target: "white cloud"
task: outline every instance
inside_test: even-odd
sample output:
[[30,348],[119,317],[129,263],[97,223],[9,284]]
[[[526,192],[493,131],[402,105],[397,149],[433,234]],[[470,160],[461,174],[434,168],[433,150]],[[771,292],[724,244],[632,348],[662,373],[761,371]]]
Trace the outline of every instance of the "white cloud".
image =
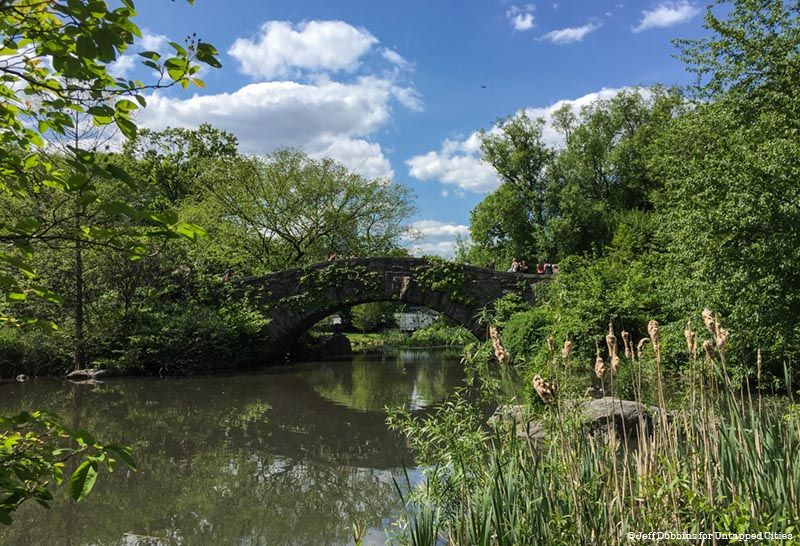
[[422,155],[415,156],[406,161],[410,176],[422,181],[438,180],[446,184],[451,184],[472,192],[483,193],[495,189],[499,184],[499,180],[493,168],[480,160],[479,151],[480,138],[477,132],[464,141],[458,141],[446,140],[439,151],[432,151]]
[[302,22],[295,26],[288,22],[278,21],[268,21],[262,25],[259,34],[252,39],[238,38],[227,52],[238,61],[242,72],[253,77],[270,79],[291,76],[299,70],[322,71],[352,71],[357,68],[360,59],[378,40],[366,30],[354,27],[342,21],[310,21]]
[[465,225],[442,222],[437,220],[426,219],[413,222],[409,227],[409,231],[405,238],[411,253],[418,256],[431,254],[450,258],[454,256],[458,240],[466,240],[469,236],[469,227]]
[[391,81],[365,75],[350,84],[321,80],[313,84],[287,81],[252,83],[232,93],[212,94],[181,99],[156,94],[148,97],[148,107],[140,112],[138,120],[143,126],[158,130],[171,126],[193,128],[204,122],[237,134],[242,152],[264,154],[280,147],[301,147],[314,156],[329,155],[366,176],[392,176],[393,172],[379,145],[365,139],[388,124],[391,118],[391,102],[404,93]]
[[521,6],[513,5],[506,13],[506,17],[516,31],[526,31],[532,29],[535,25],[533,13],[535,6],[530,4]]
[[[262,25],[260,34],[252,39],[237,39],[228,52],[240,62],[242,71],[259,78],[291,77],[254,82],[229,93],[197,94],[186,99],[159,92],[147,97],[148,107],[138,114],[138,121],[142,126],[157,130],[173,127],[195,128],[205,122],[238,136],[241,152],[262,155],[283,147],[298,147],[315,157],[331,157],[369,178],[393,177],[394,171],[380,144],[373,141],[373,136],[391,122],[393,108],[398,105],[413,111],[422,111],[422,99],[415,89],[403,82],[406,73],[414,68],[398,51],[386,48],[364,57],[378,40],[366,30],[338,21],[311,21],[293,25],[287,22],[271,21]],[[146,33],[141,45],[146,48],[164,49],[166,37]],[[336,82],[331,74],[338,70],[357,70]]]
[[[395,175],[389,160],[384,157],[380,144],[372,143],[362,139],[339,138],[330,142],[326,147],[312,150],[311,155],[318,158],[327,157],[335,158],[350,169],[359,173],[368,178],[391,178]],[[324,139],[318,143],[315,143],[311,146],[324,145]]]
[[387,48],[383,48],[381,51],[381,55],[388,61],[396,66],[402,70],[413,70],[413,63],[410,62],[397,52],[391,49]]
[[[415,156],[406,161],[410,176],[421,181],[437,180],[445,184],[452,185],[464,190],[476,193],[484,193],[494,190],[500,183],[493,168],[481,160],[480,147],[480,134],[476,131],[464,140],[445,140],[440,149]],[[531,119],[542,118],[547,122],[543,129],[543,140],[545,144],[555,147],[563,145],[563,136],[552,126],[551,119],[553,112],[569,103],[577,114],[581,108],[599,100],[609,99],[622,90],[605,88],[599,91],[587,94],[574,100],[560,100],[546,107],[531,107],[522,109]],[[495,125],[488,132],[496,132],[500,129]],[[646,93],[646,89],[639,92]]]
[[110,75],[116,78],[126,78],[136,65],[136,59],[131,55],[127,55],[123,54],[117,58],[114,62],[108,65],[107,70]]
[[693,18],[700,12],[699,8],[693,5],[686,0],[675,2],[664,2],[652,9],[642,11],[642,17],[638,25],[631,30],[636,33],[646,30],[656,28],[664,28],[689,21]]
[[144,51],[155,51],[163,54],[167,48],[169,39],[165,36],[160,34],[153,34],[147,31],[143,31],[141,40],[138,43]]
[[561,29],[551,31],[540,37],[540,40],[544,40],[558,45],[573,43],[582,41],[586,35],[600,28],[603,25],[599,23],[588,23],[582,26]]
[[446,258],[452,258],[455,254],[457,247],[457,241],[441,241],[443,242],[427,243],[420,243],[413,245],[409,249],[412,255],[417,256],[430,255],[434,255]]
[[456,237],[465,237],[469,236],[469,226],[458,224],[451,224],[435,220],[420,220],[411,223],[411,229],[425,239],[431,240],[453,239]]

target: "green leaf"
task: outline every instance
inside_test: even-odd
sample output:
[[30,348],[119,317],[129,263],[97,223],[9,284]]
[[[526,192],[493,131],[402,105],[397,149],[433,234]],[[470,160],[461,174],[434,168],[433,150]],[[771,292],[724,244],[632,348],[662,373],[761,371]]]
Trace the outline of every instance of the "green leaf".
[[95,485],[98,473],[96,461],[86,460],[80,464],[70,477],[68,485],[69,494],[74,500],[79,501],[86,497]]
[[23,301],[27,299],[27,294],[20,292],[7,292],[6,295],[6,301],[11,302],[16,302]]
[[185,59],[174,57],[169,59],[164,63],[168,74],[173,81],[180,81],[186,74],[188,70],[188,61]]
[[169,44],[180,56],[185,57],[187,56],[187,52],[185,48],[176,42],[175,42],[170,41]]
[[118,457],[126,466],[135,471],[137,466],[130,447],[114,444],[110,444],[104,447],[109,452],[118,456]]
[[125,117],[121,116],[116,116],[116,122],[118,127],[125,137],[131,139],[135,138],[137,132],[137,128],[135,124],[129,119]]
[[123,99],[115,102],[115,107],[117,111],[127,113],[137,110],[138,106],[132,101],[128,99]]
[[161,56],[158,52],[154,51],[144,51],[139,53],[139,55],[143,57],[152,61],[157,61],[159,60]]
[[0,509],[0,523],[1,523],[5,525],[11,525],[12,521],[12,519],[8,512],[4,510]]
[[207,234],[205,230],[200,226],[195,224],[187,223],[182,223],[177,226],[176,231],[180,234],[190,239],[195,239],[199,237],[205,237]]
[[137,186],[136,180],[126,171],[122,168],[118,166],[113,164],[109,164],[106,168],[107,173],[113,177],[123,182],[128,186],[132,188],[136,188]]

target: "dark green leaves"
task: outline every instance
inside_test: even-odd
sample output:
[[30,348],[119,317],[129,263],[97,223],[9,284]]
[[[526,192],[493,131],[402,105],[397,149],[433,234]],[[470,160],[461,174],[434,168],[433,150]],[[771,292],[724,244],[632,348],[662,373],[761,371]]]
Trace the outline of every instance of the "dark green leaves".
[[86,460],[80,464],[70,477],[68,488],[70,496],[78,502],[87,496],[94,486],[98,475],[97,464],[96,460]]
[[47,485],[63,483],[65,462],[75,458],[79,463],[68,481],[68,491],[71,497],[77,501],[84,499],[94,487],[102,467],[110,471],[117,460],[135,471],[136,465],[130,448],[115,444],[103,445],[85,431],[76,432],[64,427],[56,417],[38,411],[21,413],[8,417],[0,416],[0,523],[7,525],[12,521],[10,514],[27,500],[34,500],[47,508],[53,497]]

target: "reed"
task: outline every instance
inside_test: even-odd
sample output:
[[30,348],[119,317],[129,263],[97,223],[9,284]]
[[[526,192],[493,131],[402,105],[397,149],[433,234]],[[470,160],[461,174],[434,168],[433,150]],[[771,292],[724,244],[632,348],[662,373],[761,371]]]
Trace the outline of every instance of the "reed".
[[[762,399],[746,390],[734,388],[725,368],[724,357],[729,335],[712,312],[705,310],[702,318],[713,339],[704,341],[706,374],[686,373],[673,408],[667,408],[660,359],[661,342],[657,323],[650,321],[647,340],[653,351],[638,350],[641,366],[634,366],[632,341],[623,334],[624,348],[632,357],[621,364],[636,374],[658,370],[654,400],[643,400],[641,384],[653,376],[634,378],[636,401],[655,402],[666,419],[656,419],[646,432],[642,420],[637,441],[632,442],[611,433],[590,435],[568,403],[552,393],[538,415],[548,432],[547,439],[537,444],[517,437],[512,428],[474,431],[485,439],[474,448],[484,450],[478,457],[468,457],[469,468],[458,468],[465,459],[452,457],[435,469],[413,503],[412,527],[406,538],[415,546],[440,544],[493,546],[535,544],[626,544],[629,532],[667,531],[693,533],[792,533],[795,539],[775,543],[800,544],[800,422],[792,400]],[[686,328],[688,370],[695,371],[700,334],[692,331],[690,322]],[[616,339],[611,328],[606,338],[610,355],[616,355]],[[712,538],[706,541],[678,541],[674,543],[725,544],[729,541]],[[439,430],[440,447],[447,444],[447,430]],[[426,421],[417,427],[435,427],[435,421]],[[540,392],[542,378],[537,376],[535,390]],[[598,345],[596,372],[602,361]],[[469,483],[459,481],[456,476],[469,476]],[[603,363],[603,375],[614,377]],[[427,446],[418,443],[417,448],[424,452]]]

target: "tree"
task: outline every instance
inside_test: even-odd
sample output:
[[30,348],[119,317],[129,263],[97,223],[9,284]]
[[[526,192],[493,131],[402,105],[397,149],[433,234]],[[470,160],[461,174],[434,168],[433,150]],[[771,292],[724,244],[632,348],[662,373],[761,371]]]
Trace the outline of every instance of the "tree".
[[[92,225],[81,213],[82,207],[93,205],[112,215],[124,216],[137,223],[136,236],[196,235],[196,228],[177,222],[177,218],[134,209],[124,200],[106,200],[96,189],[96,179],[109,177],[122,181],[135,191],[138,184],[113,162],[101,161],[96,149],[85,149],[80,142],[68,143],[69,154],[55,162],[46,154],[45,136],[66,135],[76,124],[69,112],[86,113],[98,127],[113,124],[129,139],[137,133],[132,114],[146,102],[141,92],[173,85],[204,85],[196,76],[200,63],[218,67],[215,48],[190,36],[185,47],[173,42],[174,55],[162,61],[159,52],[142,52],[143,63],[160,74],[153,84],[111,77],[108,69],[142,33],[133,21],[135,12],[132,0],[122,0],[121,5],[111,10],[104,0],[2,0],[0,4],[0,188],[8,199],[35,200],[43,190],[59,194],[78,205],[70,235],[75,244],[76,268],[82,263],[81,242],[115,241],[128,234],[131,224],[123,223],[118,230]],[[84,458],[70,478],[70,492],[75,499],[82,499],[93,487],[100,464],[113,465],[114,457],[132,466],[128,450],[98,444],[86,433],[70,433],[56,421],[37,412],[0,419],[0,523],[11,523],[10,513],[29,498],[47,503],[49,478],[60,482],[64,457],[77,456]],[[0,254],[0,287],[10,303],[25,301],[31,294],[56,301],[59,297],[37,283],[34,256],[35,244],[48,238],[54,226],[31,216],[17,215],[11,222],[6,216],[0,224],[0,240],[6,247]],[[20,320],[4,306],[0,311],[0,319],[16,324],[31,323],[54,327],[54,323],[44,320]],[[56,443],[65,435],[75,442],[77,448],[61,448]],[[80,365],[80,346],[76,354],[76,364]]]
[[219,220],[241,235],[237,239],[228,242],[243,249],[268,270],[295,267],[326,260],[331,254],[365,256],[391,253],[400,243],[400,237],[406,232],[405,221],[413,209],[409,189],[384,179],[369,180],[331,159],[313,159],[300,151],[288,149],[275,152],[265,159],[249,158],[211,162],[204,168],[201,182],[211,195],[220,215]]
[[518,194],[518,199],[526,205],[525,212],[529,217],[531,224],[539,229],[543,228],[548,215],[545,205],[544,195],[547,183],[547,171],[556,153],[543,142],[543,128],[545,123],[543,119],[531,120],[525,112],[498,122],[499,132],[481,132],[481,149],[484,161],[490,164],[496,171],[502,183],[507,184]]
[[232,159],[238,155],[238,140],[232,133],[213,128],[210,124],[201,124],[198,129],[168,128],[162,131],[140,130],[135,137],[126,142],[123,153],[134,160],[131,170],[137,177],[153,187],[156,193],[174,205],[183,198],[199,191],[196,185],[205,162],[218,159]]
[[[482,200],[470,213],[470,234],[472,242],[477,248],[472,250],[469,260],[482,265],[494,259],[498,264],[509,264],[514,257],[521,259],[536,255],[536,227],[532,225],[530,217],[526,212],[526,204],[518,191],[508,184],[502,184],[499,188]],[[478,249],[488,252],[488,256],[477,256]]]
[[[124,0],[120,7],[111,10],[104,1],[8,0],[0,3],[0,32],[3,60],[0,64],[0,143],[1,189],[11,196],[24,197],[47,187],[88,202],[97,202],[111,213],[146,221],[157,234],[182,233],[193,236],[196,231],[155,213],[142,213],[119,201],[99,203],[99,197],[94,191],[92,179],[99,176],[119,178],[135,189],[137,184],[114,164],[98,161],[97,151],[69,144],[70,155],[64,165],[55,165],[44,152],[46,135],[65,135],[75,124],[69,112],[86,113],[97,126],[113,124],[127,137],[133,137],[137,131],[132,116],[138,108],[146,105],[143,91],[176,85],[204,85],[196,76],[200,63],[218,66],[215,47],[191,37],[185,47],[173,42],[174,55],[162,61],[160,53],[149,51],[140,54],[145,65],[159,73],[158,79],[150,84],[110,76],[108,66],[120,57],[141,33],[133,21],[135,10],[131,0]],[[9,245],[0,255],[0,286],[11,302],[24,300],[30,295],[53,297],[34,282],[36,275],[33,259],[33,243],[49,229],[31,218],[18,218],[14,224],[0,224],[0,241]],[[117,235],[82,224],[78,232],[84,240],[96,240]],[[20,322],[4,308],[0,318],[7,321]]]
[[684,59],[701,78],[696,89],[700,98],[693,111],[679,118],[655,144],[660,151],[651,164],[665,185],[657,201],[662,237],[668,244],[668,302],[676,314],[704,304],[725,315],[741,333],[741,345],[753,351],[758,347],[772,350],[775,355],[795,351],[800,338],[797,319],[800,312],[800,300],[797,296],[800,285],[800,185],[800,116],[800,95],[796,92],[800,85],[800,7],[797,2],[735,0],[730,6],[726,20],[718,19],[709,8],[705,21],[711,37],[695,41],[678,41]]
[[675,89],[654,88],[623,91],[607,100],[599,100],[582,108],[577,116],[563,110],[557,113],[554,123],[564,134],[565,144],[553,166],[552,181],[548,194],[548,208],[553,211],[553,219],[548,225],[546,236],[551,254],[558,259],[573,254],[595,253],[602,255],[604,247],[610,243],[621,214],[634,210],[652,211],[652,194],[658,191],[660,183],[648,169],[647,162],[653,152],[652,145],[654,139],[670,124],[682,101],[682,97]]
[[502,185],[474,209],[471,218],[471,237],[476,246],[469,252],[475,257],[485,251],[500,253],[495,258],[507,261],[514,256],[556,261],[573,254],[601,254],[611,241],[620,215],[632,210],[652,210],[651,193],[659,188],[647,166],[653,140],[670,123],[682,100],[676,90],[657,88],[624,91],[607,100],[599,100],[575,112],[570,105],[564,105],[553,114],[553,126],[564,135],[564,147],[550,148],[542,141],[544,120],[531,121],[523,113],[500,124],[500,130],[484,133],[482,148],[485,160],[497,170]]

